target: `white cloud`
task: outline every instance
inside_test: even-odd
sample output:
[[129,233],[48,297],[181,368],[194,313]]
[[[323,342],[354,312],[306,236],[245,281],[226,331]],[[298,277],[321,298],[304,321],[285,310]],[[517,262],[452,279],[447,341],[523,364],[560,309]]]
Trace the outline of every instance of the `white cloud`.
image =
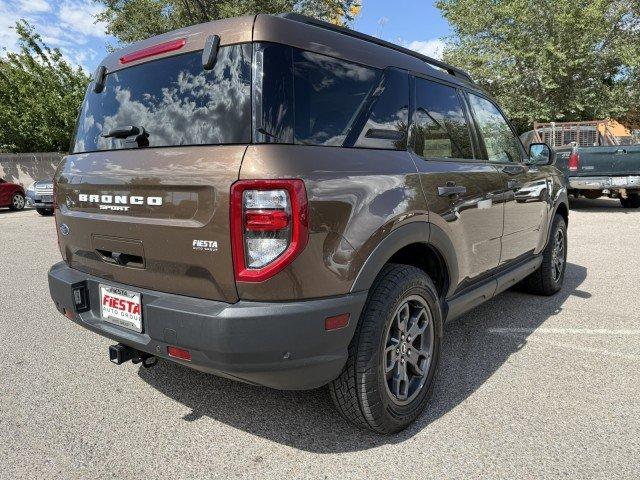
[[51,11],[51,5],[45,0],[20,0],[20,4],[19,8],[21,12],[34,13],[45,13]]
[[102,8],[90,1],[65,1],[60,7],[58,13],[58,17],[61,24],[76,32],[91,36],[100,37],[106,36],[106,24],[103,22],[96,22],[95,16],[102,11]]
[[445,42],[440,39],[430,39],[432,40],[420,41],[413,41],[406,44],[406,47],[417,52],[430,57],[437,59],[442,59]]
[[23,19],[33,26],[36,32],[40,34],[45,44],[52,47],[60,48],[64,58],[72,64],[82,66],[85,71],[91,71],[93,67],[93,62],[99,53],[89,45],[99,48],[106,35],[104,23],[95,23],[95,15],[101,11],[100,7],[94,4],[92,0],[24,0],[18,0],[14,6],[11,0],[0,0],[0,58],[5,50],[18,51],[18,36],[14,28],[17,21]]

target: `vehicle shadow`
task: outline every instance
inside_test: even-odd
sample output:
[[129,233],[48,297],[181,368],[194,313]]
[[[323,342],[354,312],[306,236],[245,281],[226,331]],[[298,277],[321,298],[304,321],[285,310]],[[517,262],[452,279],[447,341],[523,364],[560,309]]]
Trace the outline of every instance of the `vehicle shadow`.
[[618,199],[602,198],[591,200],[584,198],[575,199],[571,198],[569,203],[571,211],[581,211],[597,213],[604,213],[615,212],[629,214],[640,212],[640,209],[626,209],[622,207]]
[[0,208],[0,215],[13,214],[18,215],[26,213],[30,211],[35,211],[35,208],[26,206],[23,210],[18,211],[12,210],[8,208]]
[[188,407],[192,411],[182,418],[189,422],[205,417],[285,445],[313,453],[335,453],[365,450],[384,444],[400,443],[412,437],[464,401],[488,380],[509,358],[526,344],[526,334],[517,337],[491,334],[490,328],[518,327],[526,331],[535,330],[551,317],[558,314],[569,297],[590,298],[590,294],[579,289],[587,276],[587,268],[568,263],[564,287],[556,296],[543,298],[515,291],[508,291],[446,326],[441,362],[432,398],[423,415],[409,428],[397,435],[385,437],[361,430],[347,423],[334,409],[326,388],[304,392],[284,392],[244,384],[195,371],[168,361],[161,361],[152,369],[141,368],[137,373],[141,379],[168,397]]

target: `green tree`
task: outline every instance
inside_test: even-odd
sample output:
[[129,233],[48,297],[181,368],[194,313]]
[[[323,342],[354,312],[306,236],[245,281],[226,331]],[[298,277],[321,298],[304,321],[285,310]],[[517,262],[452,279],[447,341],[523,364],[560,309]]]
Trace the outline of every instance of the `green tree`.
[[356,16],[360,9],[360,0],[95,0],[107,7],[97,18],[107,23],[107,32],[114,36],[122,43],[128,43],[143,39],[185,26],[241,15],[261,13],[278,13],[295,11],[338,24],[346,24]]
[[534,121],[567,121],[608,118],[631,119],[630,112],[638,111],[640,96],[639,68],[640,56],[640,1],[636,0],[504,0],[438,0],[436,4],[454,29],[451,41],[444,54],[446,60],[465,69],[486,89],[496,97],[521,130],[529,128]]
[[19,49],[18,53],[6,52],[6,58],[0,60],[0,150],[15,152],[54,151],[65,152],[69,150],[70,139],[89,78],[80,67],[72,67],[63,57],[59,49],[51,49],[44,44],[41,38],[26,21],[20,20],[15,27],[19,37]]

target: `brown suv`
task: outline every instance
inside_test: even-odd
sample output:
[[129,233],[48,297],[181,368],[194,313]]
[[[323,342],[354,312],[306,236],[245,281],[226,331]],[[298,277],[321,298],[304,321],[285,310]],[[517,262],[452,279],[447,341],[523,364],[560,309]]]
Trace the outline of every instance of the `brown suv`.
[[63,160],[56,175],[56,221],[63,260],[49,271],[50,293],[59,311],[78,324],[119,343],[109,348],[112,362],[132,360],[150,367],[160,356],[206,372],[279,389],[311,389],[327,384],[338,409],[352,422],[385,434],[401,430],[417,417],[427,403],[440,353],[443,324],[521,281],[532,292],[550,295],[560,290],[565,269],[568,206],[565,186],[546,144],[535,144],[527,154],[498,106],[459,69],[380,40],[297,15],[250,16],[188,27],[129,46],[108,56],[97,70],[80,113],[72,153]]

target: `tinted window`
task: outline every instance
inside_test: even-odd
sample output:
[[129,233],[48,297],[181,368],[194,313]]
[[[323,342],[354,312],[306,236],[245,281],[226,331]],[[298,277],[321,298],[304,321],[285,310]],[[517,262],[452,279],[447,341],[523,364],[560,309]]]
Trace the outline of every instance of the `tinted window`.
[[355,146],[369,148],[405,150],[408,124],[409,92],[409,78],[406,73],[393,69],[389,69],[384,72],[381,82],[371,96],[370,107],[365,113],[364,118],[365,122],[363,126],[358,125]]
[[202,69],[201,52],[193,52],[152,61],[111,73],[107,77],[104,92],[95,94],[90,86],[80,113],[74,144],[73,152],[130,148],[122,139],[104,138],[101,134],[117,127],[132,125],[145,128],[149,135],[149,147],[182,145],[250,143],[251,124],[250,84],[251,80],[251,44],[221,47],[214,68],[208,72]]
[[515,136],[504,117],[493,103],[481,97],[471,94],[469,96],[470,104],[482,139],[486,150],[488,160],[494,162],[506,163],[513,162],[519,162],[521,159],[521,152],[519,141]]
[[342,146],[367,104],[367,100],[380,83],[380,71],[326,56],[281,45],[263,43],[256,46],[256,80],[254,84],[254,96],[256,116],[256,141],[261,142],[290,143],[310,145]]
[[412,148],[419,155],[426,158],[432,157],[439,158],[454,158],[469,159],[473,158],[473,153],[468,125],[459,96],[455,88],[427,80],[416,78],[416,109],[413,120],[412,137]]

